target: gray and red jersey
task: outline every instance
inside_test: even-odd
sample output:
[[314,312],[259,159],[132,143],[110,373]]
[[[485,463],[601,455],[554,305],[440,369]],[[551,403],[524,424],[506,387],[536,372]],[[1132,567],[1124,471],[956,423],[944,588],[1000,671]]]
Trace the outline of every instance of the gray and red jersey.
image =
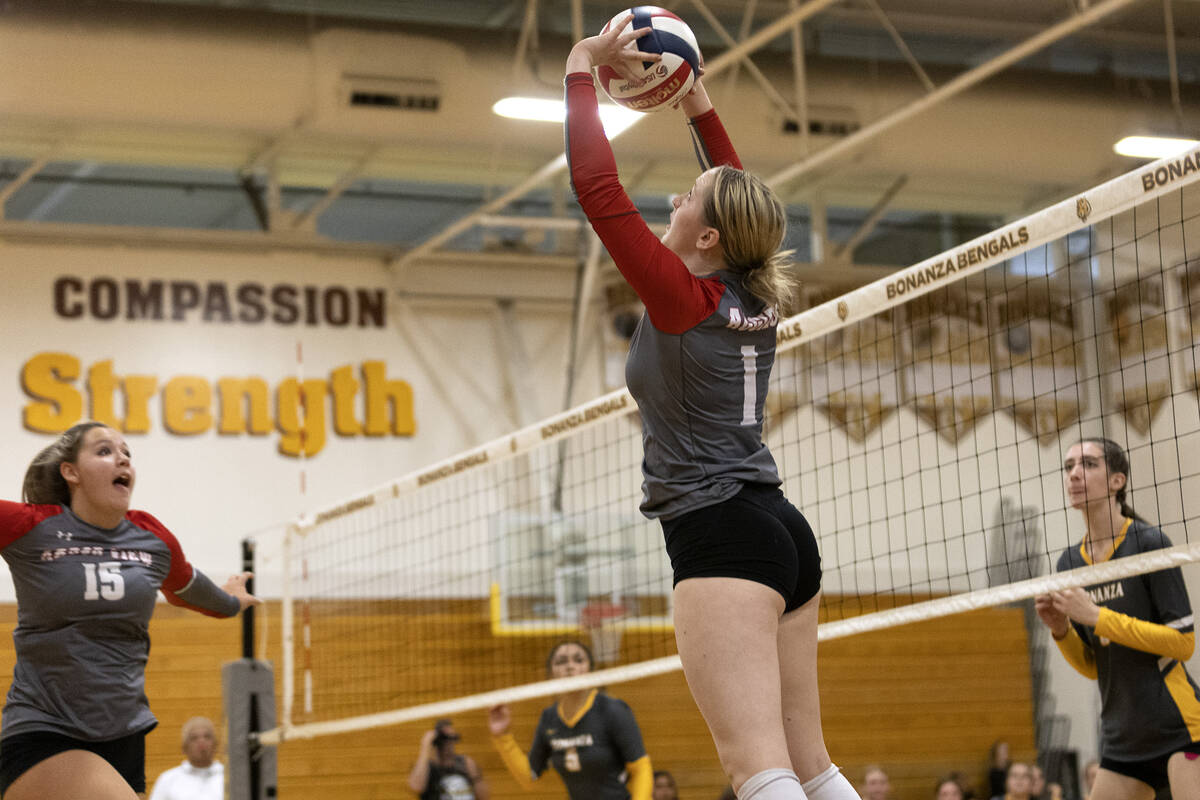
[[[736,274],[724,271],[698,277],[651,232],[620,184],[613,155],[600,123],[595,90],[590,73],[574,73],[566,77],[568,114],[566,136],[571,178],[579,203],[620,271],[647,309],[633,336],[625,373],[628,386],[638,404],[643,423],[643,512],[647,517],[667,519],[732,498],[746,483],[780,485],[776,463],[762,439],[763,410],[775,354],[777,313],[747,291]],[[742,167],[715,110],[689,120],[701,166],[726,165]]]
[[88,741],[105,741],[147,730],[156,724],[144,691],[144,670],[149,651],[148,625],[160,589],[170,602],[214,616],[231,616],[239,612],[238,600],[218,588],[187,561],[174,535],[148,512],[132,511],[112,530],[91,526],[65,507],[0,501],[0,552],[11,570],[18,604],[18,623],[13,635],[17,661],[4,710],[1,737],[46,730]]

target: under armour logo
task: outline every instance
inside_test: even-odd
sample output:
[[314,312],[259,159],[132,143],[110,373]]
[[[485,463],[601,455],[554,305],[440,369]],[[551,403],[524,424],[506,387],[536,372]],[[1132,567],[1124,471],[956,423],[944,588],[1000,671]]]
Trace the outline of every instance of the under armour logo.
[[59,530],[61,531],[57,531],[57,538],[61,539],[70,540],[73,538],[73,534],[70,532],[66,532]]

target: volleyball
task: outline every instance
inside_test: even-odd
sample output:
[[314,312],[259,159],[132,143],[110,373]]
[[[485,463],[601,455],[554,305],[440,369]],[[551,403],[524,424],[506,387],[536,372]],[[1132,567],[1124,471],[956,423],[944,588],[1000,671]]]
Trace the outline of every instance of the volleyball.
[[699,72],[701,56],[694,33],[682,19],[669,11],[655,6],[637,6],[619,13],[607,23],[601,33],[606,33],[624,17],[632,12],[633,18],[625,27],[626,31],[648,27],[653,31],[634,41],[640,52],[662,53],[662,61],[642,61],[642,74],[635,80],[625,79],[610,66],[602,65],[595,69],[601,88],[616,104],[641,112],[652,112],[675,106],[690,91]]

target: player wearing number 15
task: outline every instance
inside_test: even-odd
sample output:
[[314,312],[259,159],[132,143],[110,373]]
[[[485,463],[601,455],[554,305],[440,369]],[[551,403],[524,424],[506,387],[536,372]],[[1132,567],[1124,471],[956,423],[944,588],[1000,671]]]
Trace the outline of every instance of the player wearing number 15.
[[17,658],[0,730],[0,792],[5,800],[131,800],[145,791],[145,736],[156,724],[144,691],[144,671],[149,651],[148,624],[160,589],[170,602],[213,616],[230,617],[258,601],[245,590],[248,573],[234,576],[221,589],[188,563],[176,539],[154,516],[128,508],[136,476],[127,444],[118,432],[100,423],[88,422],[73,426],[36,457],[25,474],[22,503],[0,501],[0,552],[10,568],[17,596],[18,622],[13,637]]
[[573,188],[594,230],[647,309],[632,339],[625,374],[643,421],[643,514],[661,521],[674,574],[674,629],[686,679],[714,738],[722,765],[741,800],[850,800],[858,796],[830,760],[823,741],[816,677],[816,634],[821,565],[815,537],[804,517],[783,497],[776,465],[762,438],[764,401],[775,354],[777,316],[792,292],[781,251],[787,221],[783,205],[767,185],[744,170],[699,79],[681,102],[705,170],[686,194],[675,198],[667,232],[657,240],[620,185],[611,148],[600,125],[591,68],[606,65],[630,77],[641,61],[657,59],[636,49],[636,40],[650,29],[623,30],[631,15],[600,35],[577,42],[566,61],[567,151]]

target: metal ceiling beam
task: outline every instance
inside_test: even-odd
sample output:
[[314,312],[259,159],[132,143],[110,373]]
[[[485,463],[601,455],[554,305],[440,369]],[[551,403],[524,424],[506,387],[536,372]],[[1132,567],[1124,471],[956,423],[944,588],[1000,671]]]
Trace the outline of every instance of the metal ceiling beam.
[[309,226],[314,226],[318,218],[346,191],[354,184],[363,173],[367,165],[376,154],[379,148],[371,148],[356,161],[353,166],[340,176],[337,180],[317,202],[306,211],[299,215],[292,225],[293,229],[303,229]]
[[902,55],[912,68],[928,91],[934,91],[936,86],[921,66],[899,32],[876,0],[865,0],[873,10],[880,22],[900,51]]
[[[792,50],[793,86],[796,104],[796,119],[800,141],[800,153],[808,154],[810,148],[809,127],[808,98],[805,56],[805,52],[802,23],[797,22],[790,31]],[[798,4],[798,0],[789,0],[789,8],[795,9]]]
[[27,167],[0,190],[0,219],[5,218],[5,207],[8,200],[22,187],[26,184],[49,163],[51,155],[47,155],[38,158],[31,162]]
[[[748,0],[743,11],[743,15],[739,29],[738,42],[744,41],[749,35],[755,14],[757,4],[757,0]],[[741,62],[736,62],[731,70],[725,87],[727,91],[731,91],[735,87],[739,73]],[[796,4],[790,0],[790,7],[794,9]]]
[[854,251],[870,234],[882,219],[892,201],[907,182],[909,176],[901,175],[884,193],[870,211],[862,223],[846,241],[837,245],[832,252],[832,260],[851,260]]
[[[788,116],[795,117],[799,114],[754,63],[748,53],[739,60],[739,64],[745,67],[767,97]],[[702,0],[691,0],[692,5],[706,20],[718,36],[731,48],[735,47],[739,44],[728,32],[716,17]]]
[[[420,243],[396,262],[395,269],[401,269],[412,260],[424,256],[461,233],[474,227],[480,217],[498,210],[528,193],[565,168],[566,162],[565,154],[560,154],[518,185],[451,224],[430,238]],[[786,31],[792,26],[801,22],[840,0],[810,0],[803,5],[760,30],[735,47],[723,53],[715,59],[706,62],[706,77],[716,75],[739,60],[743,55],[752,52]],[[621,134],[615,134],[609,139],[614,139]]]
[[1163,0],[1164,23],[1172,105],[1176,113],[1176,123],[1182,130],[1183,120],[1183,112],[1180,98],[1179,77],[1177,61],[1175,27],[1173,17],[1172,0]]
[[[896,12],[889,13],[889,18],[898,29],[908,34],[918,33],[939,36],[979,37],[982,31],[991,37],[1017,39],[1026,38],[1044,29],[1043,25],[1011,19],[1000,19],[977,16]],[[1144,49],[1157,47],[1161,41],[1161,35],[1106,28],[1099,28],[1080,33],[1080,40],[1104,45]],[[864,27],[870,25],[874,16],[868,9],[845,6],[830,10],[827,19]],[[1200,39],[1190,37],[1180,42],[1181,51],[1191,53],[1200,52]],[[1197,0],[1186,0],[1192,6]]]
[[892,128],[974,86],[995,74],[1053,43],[1113,13],[1141,1],[1137,0],[1106,0],[1077,15],[1054,25],[997,57],[955,78],[936,90],[891,113],[834,144],[769,177],[767,183],[778,189],[824,165],[848,154]]

